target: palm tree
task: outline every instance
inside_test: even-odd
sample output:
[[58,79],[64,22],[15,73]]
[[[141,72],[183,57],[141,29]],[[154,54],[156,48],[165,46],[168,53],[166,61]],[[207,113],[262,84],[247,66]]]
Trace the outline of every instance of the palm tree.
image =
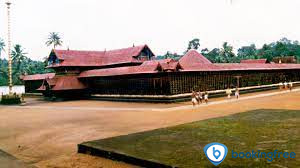
[[5,44],[3,39],[1,37],[0,39],[0,58],[1,56],[1,52],[4,51]]
[[49,34],[48,41],[46,43],[47,46],[53,45],[54,50],[56,46],[61,46],[63,42],[62,41],[58,33],[56,32],[52,32]]
[[235,56],[235,54],[233,52],[233,48],[232,46],[227,43],[229,42],[224,42],[222,46],[224,48],[221,48],[221,55],[223,60],[221,61],[228,63],[232,61],[232,60]]
[[19,72],[22,62],[23,62],[27,59],[26,54],[28,54],[24,52],[24,50],[21,45],[17,44],[16,44],[13,49],[12,52],[12,61],[17,64],[17,71]]

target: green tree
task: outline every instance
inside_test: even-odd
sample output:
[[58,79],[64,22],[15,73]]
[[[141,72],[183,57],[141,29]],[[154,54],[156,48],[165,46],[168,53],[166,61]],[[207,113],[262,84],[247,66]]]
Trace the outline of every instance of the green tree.
[[207,49],[203,49],[201,53],[208,59],[212,62],[215,63],[219,63],[223,62],[221,60],[220,52],[221,52],[219,48],[215,48],[210,51]]
[[190,41],[189,42],[187,49],[188,52],[191,48],[192,49],[198,50],[200,46],[200,39],[196,38]]
[[168,59],[168,58],[176,60],[178,60],[183,56],[176,53],[172,53],[168,51],[167,52],[164,56],[163,54],[163,59]]
[[17,44],[16,44],[13,49],[12,52],[12,60],[15,65],[16,63],[17,68],[16,69],[17,72],[21,73],[20,70],[21,64],[27,59],[26,55],[27,55],[26,51],[25,53],[24,50],[21,45]]
[[8,82],[8,71],[7,73],[8,68],[6,67],[8,67],[8,63],[7,60],[3,59],[0,59],[0,86],[6,86]]
[[232,46],[227,43],[229,42],[224,42],[220,51],[221,51],[220,53],[221,59],[220,61],[224,63],[226,63],[233,62],[235,55],[233,52],[233,48]]
[[51,32],[48,37],[48,41],[46,43],[47,46],[53,45],[54,50],[55,49],[57,45],[58,46],[61,46],[63,42],[62,42],[61,38],[57,32]]
[[272,61],[273,59],[273,57],[274,53],[273,55],[272,47],[270,45],[266,44],[265,43],[261,49],[258,49],[257,53],[258,57],[267,59],[268,61]]
[[238,51],[237,55],[239,59],[256,59],[258,58],[257,53],[258,52],[256,48],[255,44],[251,44],[250,46],[242,46],[242,47],[238,49]]
[[3,39],[1,37],[0,39],[0,58],[1,56],[1,52],[4,51],[5,44]]

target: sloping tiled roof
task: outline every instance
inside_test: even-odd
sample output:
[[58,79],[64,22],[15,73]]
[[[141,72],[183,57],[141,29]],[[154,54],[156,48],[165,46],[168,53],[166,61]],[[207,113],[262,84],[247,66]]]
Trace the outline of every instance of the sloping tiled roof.
[[25,81],[42,80],[49,78],[50,79],[54,77],[55,75],[55,73],[45,73],[47,74],[42,74],[28,75],[23,76],[22,80]]
[[179,62],[183,69],[185,69],[185,68],[193,65],[194,64],[212,64],[208,59],[201,54],[199,53],[195,50],[189,50],[183,57],[179,59]]
[[231,71],[250,70],[269,70],[288,69],[300,69],[300,64],[264,64],[258,63],[260,64],[250,63],[241,63],[243,64],[235,63],[226,63],[222,64],[195,64],[191,66],[185,68],[183,71]]
[[132,74],[155,73],[159,72],[158,70],[160,67],[160,65],[158,61],[152,60],[154,61],[145,61],[142,65],[138,66],[132,66],[124,67],[112,68],[102,69],[90,70],[82,72],[79,76],[79,78],[90,77],[109,76],[125,75]]
[[56,56],[60,61],[59,63],[48,66],[49,67],[70,66],[102,66],[118,64],[129,63],[137,63],[142,62],[141,60],[137,60],[135,57],[139,55],[141,51],[145,48],[149,49],[151,51],[147,45],[140,45],[142,46],[138,46],[127,48],[114,50],[104,51],[90,51],[68,50],[53,50]]
[[165,60],[160,61],[160,65],[161,65],[163,71],[178,71],[176,70],[181,69],[181,67],[179,63],[179,62],[176,61],[172,59],[169,60],[165,59]]
[[177,68],[181,68],[179,63],[176,61],[172,59],[165,59],[163,60],[152,60],[143,62],[141,65],[137,66],[133,66],[114,68],[100,69],[84,71],[79,76],[79,78],[91,77],[110,76],[124,75],[135,74],[155,73],[157,73],[161,71],[175,71],[179,69]]
[[62,77],[58,77],[55,85],[51,90],[57,91],[62,90],[72,90],[85,89],[88,87],[80,81],[78,80],[77,76],[60,76]]
[[268,63],[267,59],[247,59],[245,60],[241,60],[240,63]]

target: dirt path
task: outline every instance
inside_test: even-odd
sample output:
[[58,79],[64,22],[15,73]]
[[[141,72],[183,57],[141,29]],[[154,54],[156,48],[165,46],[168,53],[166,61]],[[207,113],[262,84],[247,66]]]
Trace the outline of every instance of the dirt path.
[[[278,94],[265,97],[256,97],[239,101],[231,101],[223,103],[217,103],[199,108],[192,108],[184,103],[174,104],[128,103],[93,101],[86,100],[82,101],[54,102],[45,102],[32,100],[31,106],[36,107],[44,106],[44,108],[31,108],[9,107],[0,106],[0,148],[29,163],[31,163],[39,167],[89,167],[93,168],[100,167],[133,167],[127,164],[90,156],[76,154],[77,144],[86,141],[121,135],[148,130],[175,125],[200,120],[228,115],[245,111],[264,108],[273,109],[300,109],[300,92],[291,92],[293,93]],[[130,108],[129,110],[103,109],[105,107]],[[175,108],[172,110],[156,110],[147,109],[153,107],[158,109],[163,108]],[[80,109],[67,108],[64,107],[80,107]],[[140,108],[143,110],[136,110],[131,108]],[[225,98],[218,98],[217,100],[223,99]],[[91,108],[86,110],[83,108]]]

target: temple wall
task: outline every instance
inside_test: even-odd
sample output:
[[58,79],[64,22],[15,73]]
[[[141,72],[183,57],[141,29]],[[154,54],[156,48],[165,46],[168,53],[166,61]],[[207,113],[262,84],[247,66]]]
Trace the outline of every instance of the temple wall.
[[170,90],[169,81],[167,77],[167,74],[138,74],[140,75],[121,76],[111,77],[107,77],[88,79],[84,80],[88,83],[91,93],[96,94],[117,94],[140,95],[157,95],[170,94]]
[[270,71],[265,70],[261,71],[229,71],[207,72],[180,72],[174,73],[169,75],[170,82],[170,86],[171,94],[176,94],[189,93],[193,90],[199,91],[222,90],[228,88],[226,87],[234,88],[238,85],[237,76],[240,76],[239,81],[239,87],[243,87],[252,86],[273,84],[288,81],[286,82],[293,81],[300,81],[300,70],[274,70]]
[[[239,87],[243,87],[252,86],[274,84],[287,81],[300,81],[300,70],[263,70],[259,71],[229,71],[207,72],[173,72],[150,74],[144,74],[121,76],[97,77],[93,78],[79,79],[88,85],[86,92],[93,94],[119,95],[174,95],[186,93],[190,93],[194,90],[199,91],[206,91],[227,89],[227,87],[234,88],[237,86],[237,80],[236,76],[241,76],[239,80]],[[36,89],[42,85],[42,80],[37,81],[25,81],[24,84],[26,93],[37,93]]]
[[186,93],[190,93],[194,90],[199,91],[206,91],[227,89],[227,87],[234,88],[237,86],[237,76],[240,76],[239,83],[239,87],[243,87],[252,86],[274,84],[287,81],[300,81],[300,70],[274,70],[270,71],[264,70],[262,71],[229,71],[207,72],[175,72],[152,74],[144,74],[115,77],[104,77],[100,78],[86,79],[89,84],[90,90],[92,94],[109,94],[144,95],[173,95]]

